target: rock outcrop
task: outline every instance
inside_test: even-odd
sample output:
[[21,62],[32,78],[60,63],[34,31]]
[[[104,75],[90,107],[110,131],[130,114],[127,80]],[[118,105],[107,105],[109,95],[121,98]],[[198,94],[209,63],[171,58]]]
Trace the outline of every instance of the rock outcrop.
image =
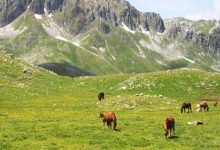
[[45,7],[44,6],[45,0],[34,0],[31,5],[31,11],[32,9],[33,13],[38,14],[43,14],[44,13],[44,9]]
[[144,22],[145,26],[143,26],[149,30],[149,26],[150,27],[154,30],[158,32],[163,33],[165,31],[165,27],[164,22],[160,16],[159,14],[153,13],[145,13],[143,14],[144,18],[144,19],[142,23],[143,24]]
[[58,11],[62,11],[62,8],[65,2],[65,0],[48,0],[50,1],[46,1],[47,10],[49,10],[49,13],[53,11],[60,10]]
[[210,31],[208,40],[208,44],[209,52],[215,56],[220,56],[220,24],[217,25],[217,26]]
[[6,26],[8,24],[14,20],[18,17],[23,13],[24,13],[31,1],[32,0],[1,0],[0,5],[0,27]]
[[[203,31],[197,31],[198,26],[199,26],[198,24],[202,24],[201,21],[199,22],[189,20],[182,18],[175,18],[177,19],[172,19],[165,21],[167,30],[166,31],[166,36],[172,40],[181,39],[183,39],[194,44],[199,46],[203,52],[204,54],[214,56],[219,56],[220,52],[220,27],[219,23],[216,22],[218,21],[214,21],[211,23],[215,26],[213,28],[207,29],[210,30],[207,34]],[[199,25],[203,26],[204,30],[208,30],[206,29],[208,28],[204,25]]]

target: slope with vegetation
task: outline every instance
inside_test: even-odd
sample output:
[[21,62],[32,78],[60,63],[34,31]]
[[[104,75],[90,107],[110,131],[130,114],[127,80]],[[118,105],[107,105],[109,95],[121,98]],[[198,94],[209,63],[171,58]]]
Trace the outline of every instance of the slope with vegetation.
[[[0,53],[0,121],[1,126],[0,137],[0,149],[21,149],[25,148],[32,149],[171,149],[175,147],[177,149],[219,149],[220,132],[218,127],[219,117],[219,107],[215,108],[212,107],[212,102],[209,102],[210,108],[210,112],[196,112],[194,107],[200,97],[218,96],[220,91],[220,74],[208,73],[203,71],[186,69],[133,75],[113,75],[107,76],[70,78],[60,77],[54,74],[34,66],[28,64],[7,54]],[[173,115],[176,120],[176,138],[166,140],[163,134],[162,121],[168,115]],[[101,118],[98,118],[99,112],[107,112],[114,111],[117,116],[118,125],[117,127],[118,131],[109,130],[102,126]],[[180,106],[183,101],[188,101],[193,103],[193,114],[180,114]],[[209,124],[202,126],[196,126],[186,125],[191,121],[201,120]],[[104,101],[98,103],[97,94],[100,91],[105,91],[106,97]],[[134,96],[139,93],[143,93],[144,96]]]

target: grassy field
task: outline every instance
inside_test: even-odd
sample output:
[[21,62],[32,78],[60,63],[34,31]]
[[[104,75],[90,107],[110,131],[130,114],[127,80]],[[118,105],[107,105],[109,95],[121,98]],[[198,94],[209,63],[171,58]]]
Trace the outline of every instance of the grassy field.
[[[212,102],[209,102],[210,108],[210,112],[195,112],[195,106],[199,98],[219,95],[220,89],[220,74],[209,73],[198,70],[178,70],[145,74],[131,75],[118,75],[91,77],[70,78],[60,77],[44,70],[32,66],[20,60],[10,58],[10,56],[0,53],[0,149],[212,149],[220,149],[220,132],[219,123],[220,107],[212,108]],[[101,121],[98,117],[100,112],[107,112],[113,110],[116,114],[118,122],[117,131],[108,130],[107,127],[103,127]],[[162,122],[167,115],[173,115],[176,120],[176,138],[165,140]],[[182,101],[188,101],[193,103],[193,114],[180,114],[180,108]],[[201,120],[208,123],[207,125],[197,126],[186,124],[191,121]],[[98,91],[104,91],[106,95],[106,99],[102,102],[98,102],[97,95]],[[134,96],[141,93],[145,96]],[[163,95],[162,99],[159,95]]]

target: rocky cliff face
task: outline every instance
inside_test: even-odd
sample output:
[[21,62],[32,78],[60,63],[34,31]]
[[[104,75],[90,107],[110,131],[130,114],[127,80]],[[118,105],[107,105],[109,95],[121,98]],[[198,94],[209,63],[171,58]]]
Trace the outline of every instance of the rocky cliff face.
[[32,0],[2,0],[0,3],[0,27],[2,27],[10,23],[11,22],[23,13],[27,8],[27,7],[31,1]]
[[15,19],[25,11],[29,5],[32,12],[38,14],[44,14],[46,9],[48,13],[56,12],[55,19],[60,26],[65,27],[68,31],[74,35],[87,31],[91,26],[94,22],[99,23],[100,29],[105,34],[111,32],[111,26],[118,26],[124,24],[131,30],[136,30],[140,28],[140,26],[147,31],[151,29],[155,32],[164,32],[165,28],[163,21],[159,15],[154,13],[142,13],[140,12],[132,6],[127,1],[123,0],[21,0],[17,1],[11,0],[4,0],[0,5],[1,9],[0,24],[1,27],[6,25],[11,22]]
[[143,14],[144,18],[144,19],[142,23],[144,23],[145,27],[145,29],[149,28],[150,27],[156,31],[161,32],[159,33],[163,33],[165,30],[164,22],[160,16],[159,14],[153,13],[145,13]]
[[48,0],[50,1],[46,1],[46,5],[48,10],[52,12],[52,11],[59,10],[61,11],[64,3],[66,1],[64,0]]
[[220,26],[218,22],[216,21],[192,21],[182,18],[178,18],[174,19],[166,20],[165,23],[167,28],[166,32],[166,36],[172,40],[181,39],[187,40],[187,41],[197,45],[201,48],[206,55],[210,55],[215,57],[220,55]]
[[220,24],[217,25],[217,26],[210,31],[208,39],[208,48],[210,53],[216,56],[220,56]]

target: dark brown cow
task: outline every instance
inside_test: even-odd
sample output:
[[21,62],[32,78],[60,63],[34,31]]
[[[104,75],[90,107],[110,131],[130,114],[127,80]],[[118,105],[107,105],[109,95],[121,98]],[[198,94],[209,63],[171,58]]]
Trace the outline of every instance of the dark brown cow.
[[163,122],[163,124],[165,132],[165,137],[168,138],[168,133],[169,135],[170,138],[171,136],[171,130],[173,130],[173,135],[175,135],[175,121],[173,117],[172,116],[168,116]]
[[208,103],[205,101],[203,101],[198,104],[197,105],[197,110],[200,111],[204,110],[205,111],[209,111]]
[[104,92],[100,92],[98,95],[99,102],[100,101],[104,99]]
[[188,114],[190,110],[192,114],[192,112],[191,103],[184,102],[181,107],[181,114],[184,110],[185,113],[185,109],[188,109]]
[[110,129],[111,128],[112,130],[112,124],[113,122],[113,127],[114,131],[117,125],[117,122],[115,113],[114,112],[110,112],[105,115],[102,113],[100,113],[100,118],[102,119],[104,127],[106,122],[107,122],[108,129]]

